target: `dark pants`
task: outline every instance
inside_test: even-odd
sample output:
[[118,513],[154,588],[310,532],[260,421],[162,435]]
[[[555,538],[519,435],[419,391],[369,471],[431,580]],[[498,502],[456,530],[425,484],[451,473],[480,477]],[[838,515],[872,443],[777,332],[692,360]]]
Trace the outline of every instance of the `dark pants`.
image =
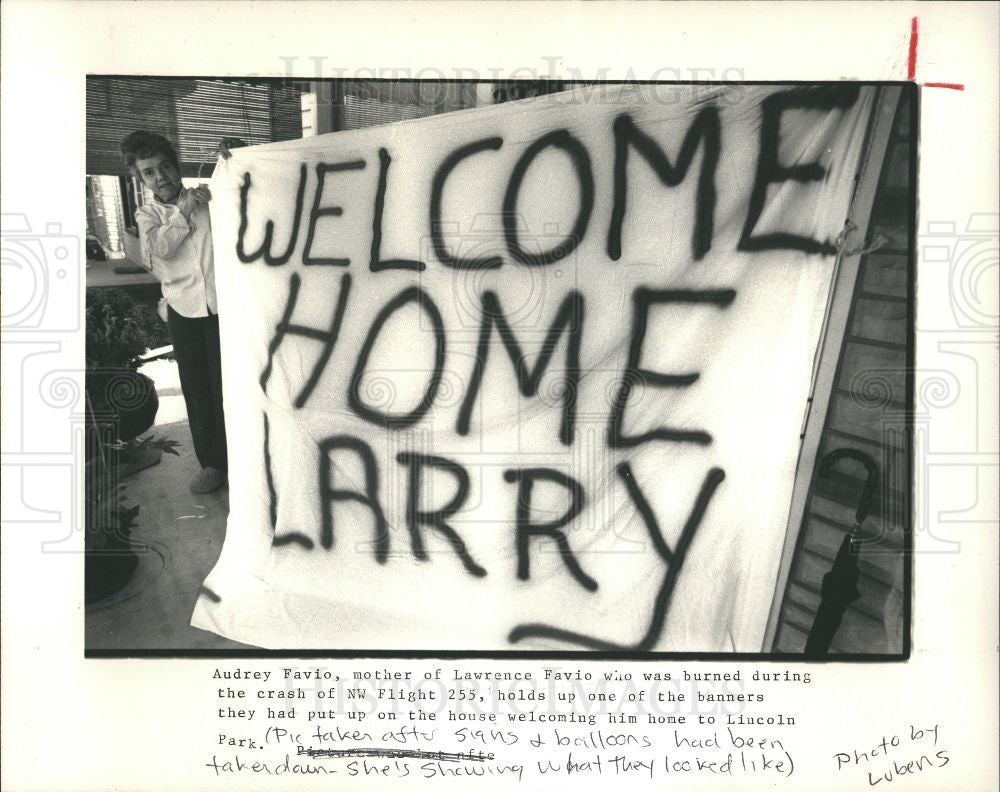
[[223,408],[218,315],[199,318],[185,318],[168,307],[168,324],[188,416],[195,452],[202,467],[227,468],[227,450]]

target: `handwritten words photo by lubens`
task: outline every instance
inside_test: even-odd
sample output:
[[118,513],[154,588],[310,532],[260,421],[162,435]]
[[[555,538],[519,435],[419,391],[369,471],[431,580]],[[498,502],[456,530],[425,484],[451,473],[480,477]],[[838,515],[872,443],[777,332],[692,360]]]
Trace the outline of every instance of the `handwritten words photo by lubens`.
[[775,591],[813,372],[840,246],[876,102],[877,87],[843,83],[811,85],[592,85],[532,100],[473,109],[380,127],[238,149],[217,167],[210,187],[230,464],[230,513],[223,551],[196,604],[193,625],[260,648],[350,650],[760,652]]

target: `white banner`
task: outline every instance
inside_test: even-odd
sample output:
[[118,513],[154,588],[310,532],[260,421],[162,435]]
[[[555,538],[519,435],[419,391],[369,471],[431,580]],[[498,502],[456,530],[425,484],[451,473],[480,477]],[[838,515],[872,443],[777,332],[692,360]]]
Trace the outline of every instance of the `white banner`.
[[873,89],[837,83],[824,86],[604,86],[385,126],[239,150],[217,168],[211,187],[230,461],[230,513],[224,550],[198,601],[192,624],[250,644],[271,648],[453,650],[759,651],[775,588],[814,356],[873,101]]

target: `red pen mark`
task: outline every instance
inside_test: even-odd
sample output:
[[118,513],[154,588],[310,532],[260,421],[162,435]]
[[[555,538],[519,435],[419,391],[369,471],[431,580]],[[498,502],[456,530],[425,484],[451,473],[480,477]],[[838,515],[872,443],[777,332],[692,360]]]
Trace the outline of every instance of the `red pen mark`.
[[917,52],[919,35],[918,18],[914,16],[911,20],[911,28],[909,44],[909,50],[907,76],[907,80],[914,80],[916,75]]
[[[907,66],[907,80],[915,80],[916,74],[917,58],[919,34],[919,25],[917,16],[911,19],[911,27],[909,43],[909,50]],[[927,82],[920,84],[924,87],[942,88],[960,91],[964,91],[965,85],[960,83],[938,82]]]

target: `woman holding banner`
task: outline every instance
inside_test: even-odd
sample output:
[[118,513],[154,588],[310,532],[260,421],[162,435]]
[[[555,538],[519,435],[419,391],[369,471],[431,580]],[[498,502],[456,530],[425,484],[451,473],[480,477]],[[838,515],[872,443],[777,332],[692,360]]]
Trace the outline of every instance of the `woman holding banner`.
[[208,203],[212,196],[204,185],[191,189],[183,187],[178,156],[170,141],[158,134],[138,131],[127,136],[119,145],[125,165],[155,196],[154,202],[137,208],[136,215],[146,266],[160,282],[163,296],[167,304],[167,321],[177,363],[195,451],[201,468],[190,483],[190,491],[201,494],[212,492],[224,485],[227,478],[227,449],[223,408],[219,332],[215,286],[212,235]]

